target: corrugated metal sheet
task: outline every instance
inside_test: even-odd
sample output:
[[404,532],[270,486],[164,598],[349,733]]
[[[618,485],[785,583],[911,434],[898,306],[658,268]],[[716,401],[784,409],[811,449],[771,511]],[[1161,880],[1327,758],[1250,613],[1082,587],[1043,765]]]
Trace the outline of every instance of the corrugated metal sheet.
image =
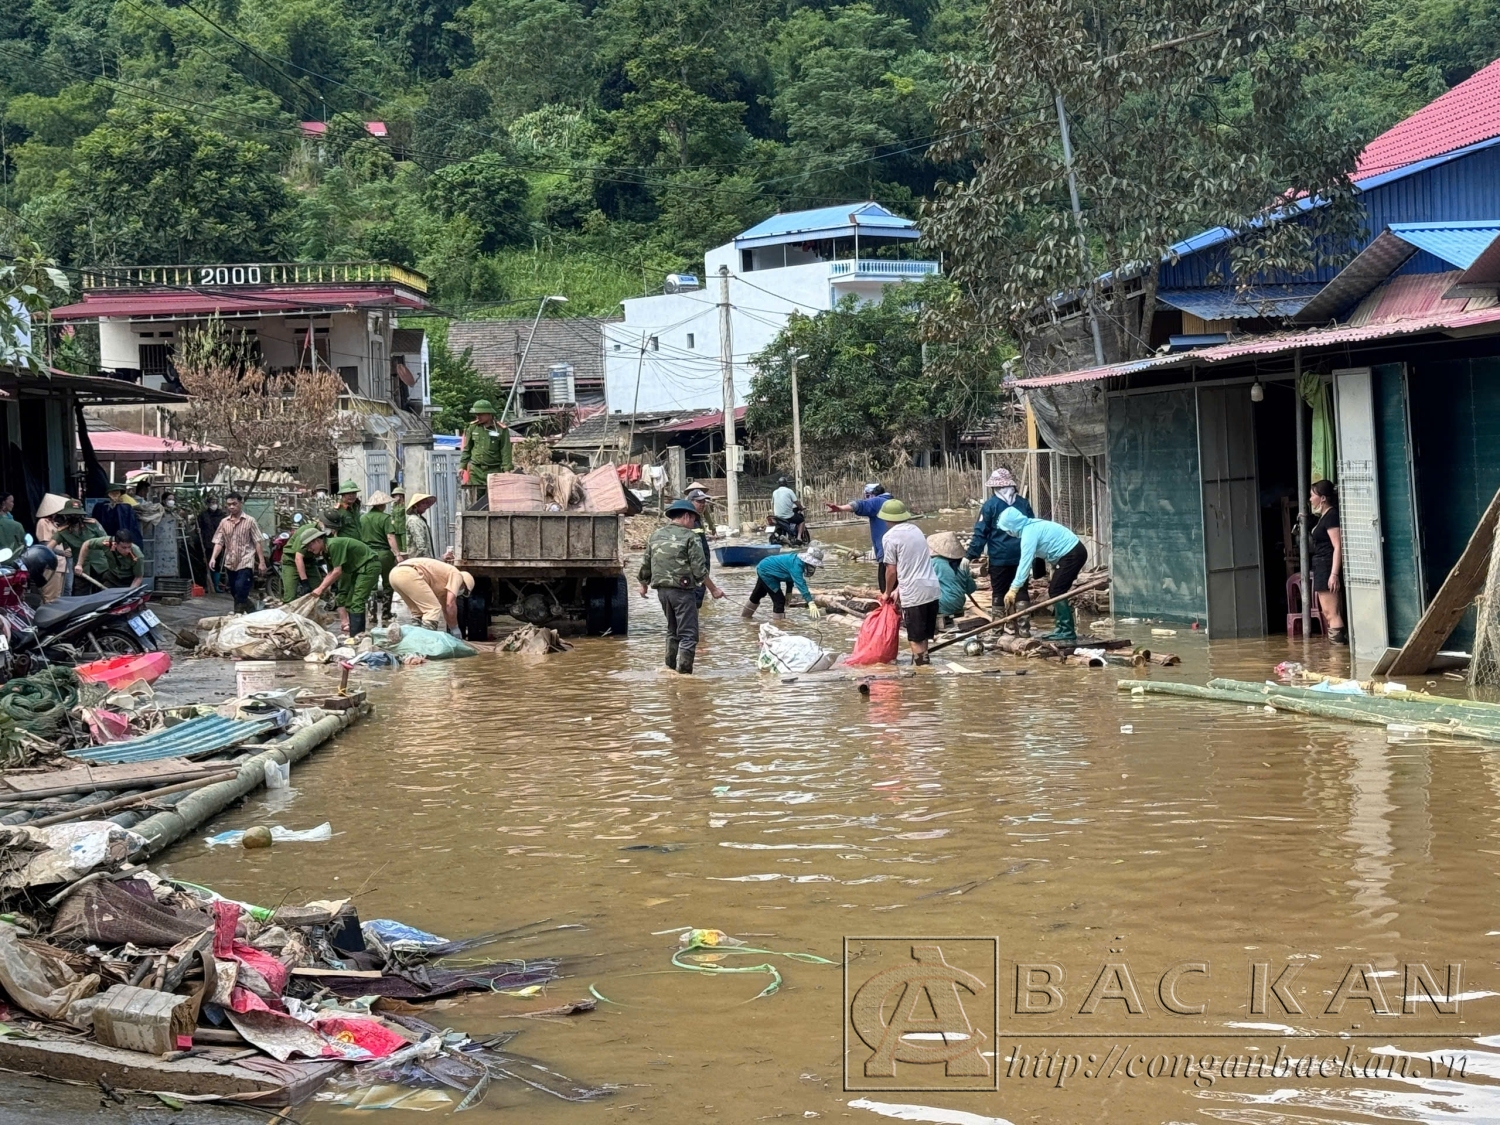
[[1457,280],[1462,271],[1449,271],[1444,273],[1399,276],[1389,280],[1364,299],[1348,320],[1348,326],[1355,327],[1465,313],[1466,299],[1444,299],[1443,295]]
[[736,247],[745,248],[776,244],[786,241],[852,236],[857,229],[872,236],[892,238],[918,238],[919,234],[915,222],[895,214],[873,201],[805,210],[774,215],[740,234],[734,240]]
[[1500,323],[1500,307],[1355,327],[1345,327],[1296,333],[1278,333],[1197,351],[1156,357],[1062,374],[1015,381],[1020,388],[1043,387],[1068,383],[1116,379],[1139,371],[1213,365],[1258,356],[1282,355],[1295,350],[1367,342],[1427,332],[1456,330]]
[[1395,235],[1417,247],[1427,251],[1444,262],[1464,269],[1471,265],[1486,248],[1500,236],[1500,220],[1493,218],[1481,221],[1392,224],[1389,229]]
[[1484,68],[1370,142],[1360,156],[1356,168],[1356,176],[1375,175],[1500,135],[1500,60]]
[[1158,303],[1184,311],[1205,320],[1242,319],[1292,316],[1317,294],[1320,288],[1319,283],[1254,287],[1242,292],[1231,286],[1206,289],[1157,291]]
[[135,739],[71,751],[68,756],[81,761],[119,763],[149,761],[176,756],[187,757],[227,750],[275,728],[276,724],[270,721],[239,721],[210,713]]
[[1388,231],[1382,231],[1378,237],[1362,251],[1299,312],[1295,321],[1305,324],[1325,324],[1341,315],[1389,277],[1416,253],[1416,246]]

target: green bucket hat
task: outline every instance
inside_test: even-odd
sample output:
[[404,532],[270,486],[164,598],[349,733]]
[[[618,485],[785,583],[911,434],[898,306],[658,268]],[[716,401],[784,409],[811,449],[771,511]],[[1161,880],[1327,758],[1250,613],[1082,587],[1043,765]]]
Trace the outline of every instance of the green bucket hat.
[[471,415],[488,414],[493,414],[497,412],[495,406],[487,399],[476,400],[470,410]]
[[915,514],[911,512],[903,502],[897,499],[892,499],[884,502],[878,513],[878,518],[888,523],[896,523],[908,521],[916,518]]
[[125,483],[111,481],[107,486],[106,494],[117,492],[125,492],[129,488]]
[[338,491],[340,495],[351,493],[359,493],[360,489],[357,483],[352,480],[345,480],[340,483]]

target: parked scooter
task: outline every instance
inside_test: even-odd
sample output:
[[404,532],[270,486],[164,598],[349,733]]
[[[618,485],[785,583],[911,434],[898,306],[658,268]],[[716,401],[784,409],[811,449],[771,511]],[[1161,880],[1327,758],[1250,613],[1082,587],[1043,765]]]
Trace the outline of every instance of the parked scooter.
[[0,623],[10,675],[24,675],[47,663],[70,664],[119,655],[130,655],[159,650],[160,642],[155,630],[161,622],[147,606],[151,593],[143,587],[104,589],[91,595],[61,598],[49,603],[39,603],[39,591],[59,563],[51,549],[35,544],[17,556],[7,549],[0,549]]
[[800,503],[794,506],[794,516],[789,520],[771,516],[767,527],[768,542],[787,546],[804,547],[811,542],[811,535],[805,520],[804,509]]

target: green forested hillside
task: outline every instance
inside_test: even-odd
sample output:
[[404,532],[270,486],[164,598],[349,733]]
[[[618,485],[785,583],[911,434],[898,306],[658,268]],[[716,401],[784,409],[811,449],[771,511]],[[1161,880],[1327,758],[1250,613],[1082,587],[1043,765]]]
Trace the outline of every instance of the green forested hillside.
[[[947,62],[979,48],[980,0],[895,0],[837,5],[781,0],[397,0],[379,5],[368,0],[3,0],[0,4],[0,93],[6,232],[28,234],[65,263],[387,258],[428,271],[451,309],[563,289],[574,313],[610,311],[621,297],[658,287],[663,273],[692,266],[703,250],[772,211],[870,197],[911,212],[940,179],[965,175],[928,159]],[[1359,51],[1340,72],[1306,78],[1332,119],[1357,137],[1373,135],[1500,54],[1500,0],[1376,0],[1368,11]],[[303,138],[304,121],[327,122],[322,137]],[[370,137],[362,122],[385,122],[386,137]]]

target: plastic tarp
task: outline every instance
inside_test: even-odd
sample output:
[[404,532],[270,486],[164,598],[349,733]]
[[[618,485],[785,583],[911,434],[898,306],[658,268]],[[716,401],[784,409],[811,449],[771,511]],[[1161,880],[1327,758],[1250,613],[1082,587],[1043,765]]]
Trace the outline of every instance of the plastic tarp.
[[98,881],[76,889],[59,907],[50,933],[53,940],[97,944],[111,947],[131,943],[139,947],[170,948],[185,939],[200,936],[213,922],[206,911],[179,910],[156,901],[148,884],[141,880],[132,879],[116,882]]
[[1105,405],[1105,390],[1102,382],[1082,382],[1027,389],[1025,393],[1040,432],[1048,447],[1066,453],[1081,456],[1102,456],[1106,450]]
[[811,638],[788,633],[769,623],[762,623],[759,628],[760,651],[757,664],[761,670],[779,673],[805,673],[827,670],[833,663],[835,655],[824,650]]
[[400,638],[391,650],[400,656],[414,655],[435,659],[445,659],[478,655],[476,650],[461,639],[442,631],[413,626],[401,629]]
[[[14,888],[71,882],[105,863],[120,863],[144,847],[144,838],[108,821],[88,821],[35,828],[20,826],[8,830],[8,838],[0,836],[7,862],[0,878],[0,886]],[[35,849],[26,857],[25,849]]]
[[95,1003],[92,999],[99,990],[100,978],[97,974],[81,975],[72,970],[63,959],[21,941],[15,927],[0,922],[0,983],[9,999],[35,1016],[66,1022],[76,1027],[86,1029],[91,1027]]

